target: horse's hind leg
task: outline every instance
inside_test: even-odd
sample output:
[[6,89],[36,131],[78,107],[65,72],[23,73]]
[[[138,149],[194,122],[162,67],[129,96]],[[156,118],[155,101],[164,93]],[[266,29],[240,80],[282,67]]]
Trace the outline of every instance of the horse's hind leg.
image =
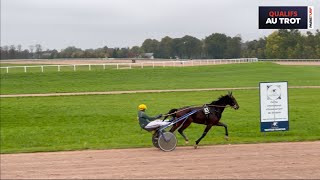
[[201,137],[196,141],[196,145],[193,147],[196,149],[200,141],[205,137],[207,133],[211,128],[213,125],[212,124],[208,124],[205,129]]
[[228,129],[226,124],[219,122],[218,122],[217,126],[223,126],[225,129],[225,139],[228,140],[229,139],[228,134]]
[[185,135],[183,131],[191,124],[192,120],[190,119],[188,119],[183,125],[181,128],[179,128],[178,132],[182,135],[185,140],[185,143],[188,144],[189,142],[189,140],[186,135]]
[[173,133],[181,124],[181,122],[174,124],[170,130],[169,131]]

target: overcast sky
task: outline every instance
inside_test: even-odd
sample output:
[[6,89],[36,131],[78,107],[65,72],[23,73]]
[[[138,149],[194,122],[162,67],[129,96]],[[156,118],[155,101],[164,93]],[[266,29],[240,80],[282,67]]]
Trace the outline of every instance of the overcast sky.
[[202,39],[214,33],[223,33],[229,36],[241,35],[243,41],[252,40],[269,35],[273,30],[258,30],[258,6],[314,6],[315,12],[315,29],[319,29],[320,15],[320,0],[1,0],[1,46],[8,45],[16,45],[21,44],[25,50],[29,45],[40,44],[46,49],[55,49],[60,50],[69,46],[75,46],[83,49],[92,48],[96,48],[105,46],[112,47],[124,47],[141,46],[144,40],[148,38],[156,39],[160,41],[163,37],[168,36],[175,38],[182,37],[185,35],[190,35]]

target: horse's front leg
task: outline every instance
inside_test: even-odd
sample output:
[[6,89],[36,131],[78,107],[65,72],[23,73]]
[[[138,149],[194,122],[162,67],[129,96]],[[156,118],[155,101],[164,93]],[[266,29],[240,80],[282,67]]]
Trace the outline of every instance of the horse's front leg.
[[228,136],[228,129],[226,124],[219,122],[218,122],[217,126],[223,126],[225,129],[225,138],[228,142],[229,137]]
[[214,124],[208,124],[205,129],[201,137],[196,141],[196,146],[195,144],[194,148],[197,149],[199,142],[205,137],[207,133],[211,128],[213,125]]

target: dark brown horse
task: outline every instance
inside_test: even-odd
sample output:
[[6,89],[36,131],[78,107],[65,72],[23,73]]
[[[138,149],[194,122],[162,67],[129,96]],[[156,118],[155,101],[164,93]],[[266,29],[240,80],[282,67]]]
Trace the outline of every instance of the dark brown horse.
[[201,137],[196,141],[195,147],[196,149],[198,145],[202,138],[204,138],[209,130],[210,130],[212,126],[223,126],[225,129],[225,138],[228,139],[228,132],[227,125],[223,124],[224,123],[219,122],[222,116],[222,114],[224,110],[227,106],[230,106],[236,110],[240,108],[236,100],[232,94],[232,92],[230,92],[226,95],[222,96],[215,101],[213,101],[209,104],[206,104],[202,107],[185,107],[178,109],[171,109],[164,118],[165,119],[170,115],[174,118],[178,118],[194,110],[198,110],[197,112],[189,116],[185,121],[181,121],[174,125],[173,126],[170,130],[170,132],[174,132],[179,127],[178,131],[184,138],[186,142],[188,144],[188,140],[187,136],[182,132],[193,122],[198,124],[202,124],[206,125],[206,127]]

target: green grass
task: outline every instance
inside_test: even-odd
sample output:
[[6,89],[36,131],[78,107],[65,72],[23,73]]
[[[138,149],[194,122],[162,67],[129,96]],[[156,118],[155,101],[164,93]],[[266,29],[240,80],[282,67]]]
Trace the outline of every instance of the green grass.
[[[205,91],[203,92],[148,93],[115,95],[96,95],[49,97],[2,98],[1,99],[1,153],[11,153],[45,151],[122,148],[143,147],[152,147],[151,134],[140,129],[136,116],[138,104],[145,102],[148,106],[148,115],[155,115],[161,113],[166,113],[169,109],[189,105],[199,105],[210,102],[226,92],[222,91]],[[278,142],[283,141],[305,141],[320,140],[319,114],[320,110],[320,94],[318,89],[289,89],[289,115],[290,130],[286,132],[280,132],[260,133],[259,96],[258,90],[238,90],[233,92],[241,108],[236,111],[230,108],[226,109],[221,120],[229,126],[230,142],[224,141],[224,127],[213,127],[201,143],[202,145],[209,144]],[[192,143],[199,138],[206,126],[193,124],[185,131]],[[179,146],[185,145],[182,138],[178,133]]]
[[[210,102],[226,92],[222,91],[205,91],[198,92],[144,93],[135,94],[46,97],[0,98],[1,118],[1,153],[95,149],[146,147],[152,147],[151,134],[141,130],[136,119],[137,107],[140,103],[146,103],[149,108],[147,112],[151,115],[166,113],[169,109],[189,105],[199,105]],[[127,69],[118,70],[95,67],[90,71],[85,67],[78,67],[75,73],[72,67],[63,67],[60,72],[53,68],[41,73],[40,69],[33,69],[24,74],[23,70],[8,73],[1,71],[1,94],[73,92],[130,90],[204,88],[225,87],[258,87],[259,82],[278,81],[288,81],[289,86],[309,85],[320,86],[320,66],[283,66],[271,63],[252,63],[250,64],[236,64],[179,68],[169,67],[165,68]],[[289,89],[289,103],[290,131],[282,132],[260,133],[259,94],[258,90],[239,90],[233,91],[241,107],[238,111],[228,109],[224,112],[222,121],[229,125],[230,142],[226,142],[223,138],[225,130],[221,127],[214,127],[202,141],[201,144],[249,143],[293,141],[320,140],[319,114],[320,110],[320,94],[318,89]],[[203,133],[204,125],[193,124],[185,131],[191,141],[195,141]],[[183,140],[178,133],[179,146],[183,146]]]
[[129,90],[171,89],[200,88],[231,87],[257,87],[259,82],[278,81],[289,81],[289,86],[300,85],[320,85],[320,66],[286,66],[270,63],[251,63],[247,64],[235,64],[207,66],[189,67],[162,67],[142,69],[124,69],[120,70],[108,69],[105,70],[100,67],[96,67],[90,71],[85,67],[79,67],[75,73],[72,67],[63,67],[59,73],[55,68],[47,72],[41,73],[40,68],[31,70],[25,74],[23,71],[8,73],[1,71],[1,94],[45,93],[64,92],[83,92]]

